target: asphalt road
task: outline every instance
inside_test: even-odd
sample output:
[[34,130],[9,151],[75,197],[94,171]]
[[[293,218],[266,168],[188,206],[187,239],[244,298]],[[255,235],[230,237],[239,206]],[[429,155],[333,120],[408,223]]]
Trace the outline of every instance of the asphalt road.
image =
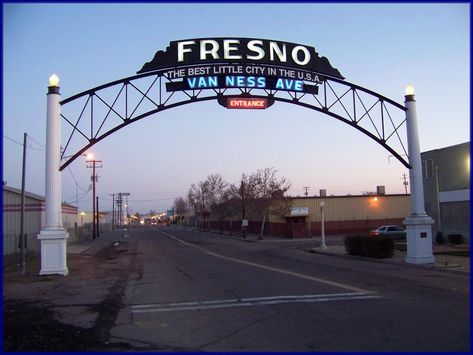
[[130,229],[124,238],[130,251],[134,256],[134,270],[128,276],[116,320],[110,331],[110,343],[129,344],[134,350],[158,351],[370,351],[470,351],[470,316],[469,275],[428,269],[409,265],[401,265],[308,253],[308,249],[317,245],[318,241],[258,242],[246,242],[233,237],[173,227],[160,226],[151,228]]

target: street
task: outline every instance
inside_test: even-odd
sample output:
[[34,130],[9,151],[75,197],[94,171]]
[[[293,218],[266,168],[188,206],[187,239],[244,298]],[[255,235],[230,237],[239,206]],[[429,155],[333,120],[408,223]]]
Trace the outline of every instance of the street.
[[110,332],[111,342],[127,343],[144,350],[198,351],[468,351],[470,345],[469,276],[406,266],[398,266],[377,262],[310,254],[305,251],[310,245],[315,246],[318,242],[307,240],[281,243],[247,242],[232,237],[180,228],[159,228],[132,229],[127,232],[127,241],[135,250],[141,271],[128,279],[124,292],[124,307],[119,310],[117,320]]

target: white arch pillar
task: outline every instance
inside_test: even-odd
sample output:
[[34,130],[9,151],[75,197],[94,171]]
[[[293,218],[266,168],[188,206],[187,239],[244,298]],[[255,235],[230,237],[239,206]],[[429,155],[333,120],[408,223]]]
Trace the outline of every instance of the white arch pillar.
[[419,264],[429,264],[435,262],[432,245],[432,229],[433,219],[426,214],[424,204],[424,198],[422,168],[419,139],[418,126],[416,110],[416,103],[412,87],[407,87],[405,99],[406,115],[407,139],[408,146],[409,160],[411,167],[409,173],[410,177],[411,195],[411,214],[403,221],[407,228],[407,248],[406,263]]
[[68,233],[63,229],[62,221],[61,188],[60,161],[60,150],[61,130],[59,80],[54,74],[49,80],[51,85],[48,87],[47,102],[46,153],[45,184],[45,223],[37,237],[40,241],[41,245],[41,266],[40,275],[58,274],[66,276],[68,274],[67,261],[67,243]]

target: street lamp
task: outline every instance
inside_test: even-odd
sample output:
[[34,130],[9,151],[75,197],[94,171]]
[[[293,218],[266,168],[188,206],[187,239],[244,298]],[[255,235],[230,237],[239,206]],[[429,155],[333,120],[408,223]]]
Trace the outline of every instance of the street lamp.
[[435,262],[432,247],[432,225],[434,222],[432,218],[426,214],[424,200],[422,169],[421,155],[420,150],[418,122],[416,110],[416,103],[413,85],[408,85],[405,90],[406,125],[408,149],[409,163],[410,167],[409,172],[410,179],[411,197],[410,215],[403,221],[407,228],[407,249],[406,262],[416,264],[431,264]]
[[325,228],[324,223],[325,225],[324,210],[325,202],[323,201],[321,201],[319,205],[320,205],[321,217],[321,250],[326,250],[327,248],[327,246],[325,242]]
[[67,262],[67,240],[69,236],[63,226],[62,218],[61,195],[60,154],[61,132],[61,99],[58,76],[54,74],[49,77],[49,85],[47,94],[46,115],[46,141],[45,164],[45,216],[44,223],[37,237],[40,241],[41,259],[41,264],[40,275],[59,274],[65,276],[68,274]]

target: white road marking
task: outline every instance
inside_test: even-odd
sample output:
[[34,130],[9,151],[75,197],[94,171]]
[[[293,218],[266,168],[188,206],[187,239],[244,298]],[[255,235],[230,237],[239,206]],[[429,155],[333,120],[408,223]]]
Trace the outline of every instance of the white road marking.
[[193,246],[193,245],[186,242],[180,239],[160,230],[159,231],[159,232],[174,240],[175,240],[185,245],[189,246]]
[[235,262],[264,269],[280,273],[313,281],[345,289],[352,291],[364,293],[369,294],[373,293],[370,291],[344,284],[332,281],[311,276],[299,273],[277,268],[272,267],[247,261],[239,259],[229,257],[214,253],[209,251],[204,252],[208,254],[216,257]]
[[161,304],[153,304],[137,305],[131,306],[131,313],[137,313],[163,312],[180,311],[186,311],[210,309],[216,309],[236,307],[244,307],[268,305],[294,303],[303,303],[324,302],[350,300],[373,299],[382,297],[377,295],[360,293],[340,293],[336,294],[301,295],[295,296],[278,296],[254,298],[231,299],[225,300],[206,301],[194,302],[188,302]]
[[292,276],[328,285],[333,286],[355,292],[366,294],[373,294],[373,292],[368,290],[363,289],[345,284],[340,283],[303,274],[282,269],[268,266],[247,261],[230,257],[229,257],[206,250],[186,242],[172,235],[165,232],[159,231],[169,237],[175,240],[188,246],[194,247],[209,255],[226,260],[250,266],[256,267],[275,272],[281,273]]

